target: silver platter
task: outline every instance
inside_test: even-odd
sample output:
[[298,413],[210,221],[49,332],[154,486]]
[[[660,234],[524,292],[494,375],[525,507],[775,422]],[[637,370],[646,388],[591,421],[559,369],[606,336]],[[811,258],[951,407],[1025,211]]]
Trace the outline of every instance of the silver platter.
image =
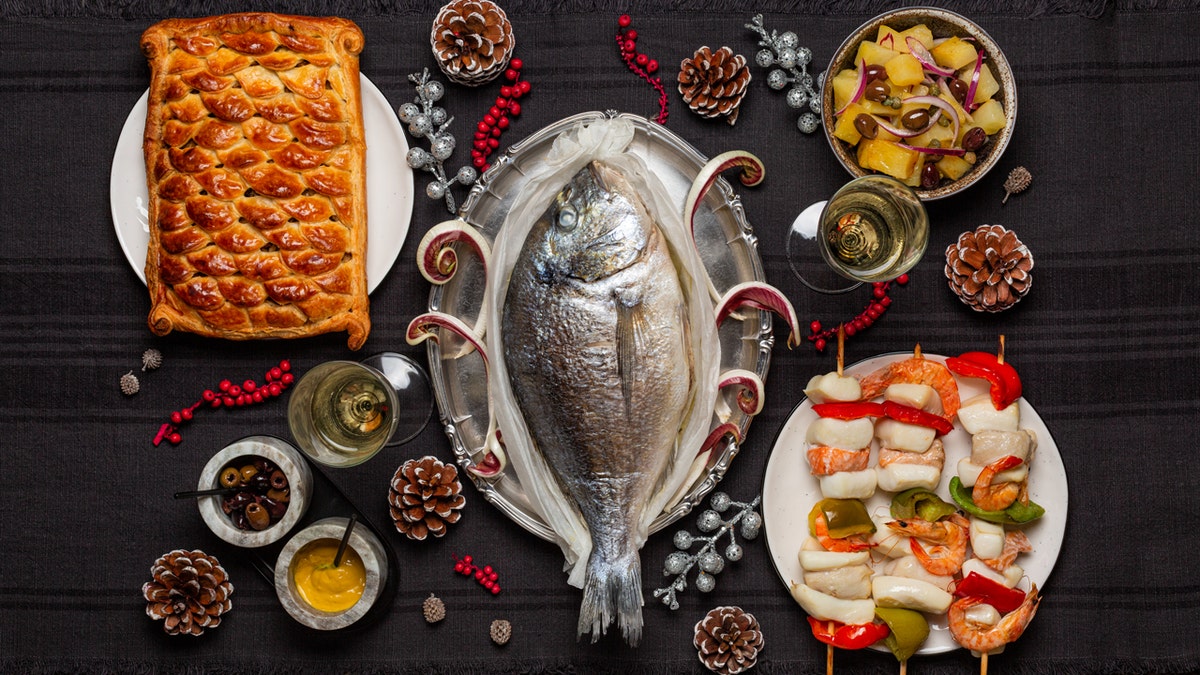
[[[582,113],[551,124],[499,155],[465,200],[459,215],[492,242],[529,175],[548,154],[556,137],[581,121],[618,117],[628,120],[636,129],[629,151],[640,156],[672,195],[678,195],[679,213],[692,182],[708,159],[671,131],[642,117],[613,111]],[[482,447],[488,424],[486,375],[482,358],[476,352],[454,358],[460,352],[461,340],[442,331],[442,344],[427,341],[431,377],[440,417],[459,464],[464,469],[482,457],[472,454]],[[696,242],[713,284],[722,293],[740,282],[765,280],[756,240],[738,197],[726,180],[718,180],[695,213]],[[771,316],[763,312],[745,311],[741,322],[732,317],[721,326],[722,370],[737,368],[754,371],[765,381],[772,347]],[[460,248],[458,272],[447,284],[432,287],[428,309],[453,314],[471,325],[479,312],[485,284],[484,268],[472,253]],[[498,476],[484,480],[466,471],[484,497],[517,523],[542,539],[553,541],[554,533],[534,510],[511,464]],[[683,498],[659,515],[650,528],[654,533],[686,515],[723,478],[739,447],[731,440],[710,458],[704,472],[691,484]],[[751,421],[735,405],[732,393],[725,394],[744,439]]]

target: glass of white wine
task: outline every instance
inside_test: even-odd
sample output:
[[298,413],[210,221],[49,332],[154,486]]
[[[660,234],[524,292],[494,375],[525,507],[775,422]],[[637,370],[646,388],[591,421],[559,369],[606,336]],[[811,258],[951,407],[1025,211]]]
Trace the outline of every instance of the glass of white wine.
[[821,293],[843,293],[854,289],[862,283],[891,280],[908,271],[917,264],[927,248],[929,233],[928,216],[919,198],[911,188],[891,177],[880,175],[869,175],[852,180],[836,192],[828,201],[811,206],[795,221],[787,239],[787,256],[793,271],[806,286]]
[[[314,461],[329,467],[351,467],[365,462],[387,445],[395,445],[410,439],[424,427],[432,407],[427,378],[421,368],[402,355],[386,353],[367,360],[376,366],[350,361],[329,361],[315,366],[300,378],[289,400],[288,419],[290,430],[299,447]],[[391,378],[383,369],[409,362],[421,376]],[[407,428],[405,437],[399,438],[397,432],[403,418]],[[418,414],[423,406],[424,416]]]

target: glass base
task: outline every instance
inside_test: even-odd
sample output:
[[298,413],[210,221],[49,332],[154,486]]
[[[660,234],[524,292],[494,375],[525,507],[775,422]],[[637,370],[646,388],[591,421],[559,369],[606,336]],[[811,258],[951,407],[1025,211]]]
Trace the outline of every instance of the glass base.
[[835,271],[822,257],[817,236],[822,212],[827,202],[821,200],[804,209],[794,221],[785,241],[787,261],[793,272],[802,283],[811,290],[825,294],[843,294],[854,290],[861,286],[862,282],[849,279]]
[[385,446],[394,447],[406,443],[419,435],[432,417],[433,405],[433,396],[428,375],[418,363],[405,355],[393,352],[384,352],[365,358],[360,362],[384,374],[395,390],[398,402],[398,422],[396,430]]

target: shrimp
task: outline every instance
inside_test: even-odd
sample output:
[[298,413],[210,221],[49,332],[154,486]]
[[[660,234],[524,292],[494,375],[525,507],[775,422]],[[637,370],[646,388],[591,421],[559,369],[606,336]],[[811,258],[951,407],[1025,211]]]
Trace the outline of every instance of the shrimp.
[[829,551],[840,552],[853,552],[871,549],[875,544],[868,543],[863,535],[850,535],[840,539],[829,536],[827,520],[822,512],[816,516],[813,522],[814,526],[814,535],[823,548]]
[[857,450],[850,450],[826,446],[814,446],[807,451],[807,458],[812,470],[812,474],[816,476],[825,476],[844,471],[858,471],[865,470],[869,465],[869,448]]
[[914,350],[914,356],[903,360],[895,361],[859,379],[862,392],[861,400],[868,400],[880,395],[890,384],[897,383],[925,384],[933,387],[940,397],[943,409],[942,417],[951,422],[961,405],[957,382],[947,367],[940,363],[922,357],[919,343]]
[[997,474],[1020,465],[1024,461],[1014,455],[1006,455],[990,463],[980,472],[972,491],[972,501],[981,509],[992,511],[1000,511],[1013,504],[1022,493],[1022,483],[1006,481],[995,484],[992,482]]
[[879,448],[878,464],[879,468],[885,468],[893,463],[918,465],[934,467],[939,471],[943,470],[945,458],[944,445],[940,439],[935,439],[928,450],[921,453],[899,450],[883,447]]
[[1033,585],[1022,604],[1016,609],[1006,615],[994,625],[989,627],[972,622],[967,618],[966,613],[969,608],[982,602],[979,598],[965,597],[953,602],[948,611],[948,624],[952,636],[957,643],[966,648],[979,653],[988,653],[1018,639],[1032,620],[1036,612],[1040,599],[1036,585]]
[[1024,532],[1017,530],[1010,530],[1006,532],[1001,555],[997,558],[989,559],[981,559],[989,568],[1002,573],[1014,562],[1019,553],[1032,551],[1033,547],[1031,542]]
[[[957,513],[944,520],[932,522],[916,518],[888,522],[888,527],[894,531],[911,537],[910,546],[914,554],[925,569],[932,574],[942,576],[952,576],[960,570],[967,557],[967,547],[969,540],[969,520]],[[931,545],[927,548],[921,544],[921,540]]]

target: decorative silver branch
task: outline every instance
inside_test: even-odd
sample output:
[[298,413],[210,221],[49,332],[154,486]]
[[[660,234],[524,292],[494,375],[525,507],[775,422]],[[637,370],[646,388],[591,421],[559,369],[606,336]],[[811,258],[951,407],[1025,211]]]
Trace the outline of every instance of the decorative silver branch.
[[[733,529],[741,522],[740,533],[747,540],[757,538],[763,523],[761,515],[755,511],[761,501],[761,496],[757,496],[749,503],[735,502],[724,492],[715,492],[710,499],[711,509],[700,514],[696,525],[701,532],[713,533],[708,536],[695,536],[685,530],[680,530],[674,535],[673,542],[678,550],[668,555],[664,565],[664,576],[676,575],[675,580],[667,586],[656,590],[652,593],[672,610],[680,608],[675,595],[687,588],[686,574],[696,565],[700,568],[695,581],[698,590],[705,593],[712,591],[715,587],[715,576],[724,569],[725,558],[734,563],[743,557],[743,548],[737,542]],[[724,535],[729,535],[729,543],[724,552],[724,559],[715,549]],[[728,511],[732,506],[739,510],[728,520],[723,520],[720,514]],[[703,542],[703,546],[693,555],[686,552],[697,542]]]
[[420,75],[414,74],[407,76],[416,89],[416,99],[411,103],[402,104],[397,111],[400,121],[408,125],[408,131],[415,138],[427,137],[430,143],[430,151],[415,146],[407,153],[407,163],[411,168],[430,172],[435,179],[426,186],[426,195],[433,199],[444,199],[448,210],[453,214],[456,210],[454,198],[449,188],[456,182],[463,185],[469,185],[475,181],[477,176],[475,169],[469,165],[461,167],[453,179],[448,178],[442,163],[449,158],[456,145],[454,137],[447,130],[454,118],[448,117],[445,109],[434,105],[445,95],[445,86],[439,81],[430,79],[427,67]]
[[763,15],[757,14],[745,27],[759,34],[761,39],[758,45],[765,48],[756,53],[755,62],[762,68],[778,67],[768,73],[767,84],[771,88],[779,91],[789,84],[793,85],[786,95],[787,104],[794,109],[809,108],[797,119],[797,126],[803,133],[814,133],[821,123],[822,103],[820,92],[827,74],[823,72],[816,78],[814,90],[814,79],[808,72],[808,67],[812,60],[812,53],[809,48],[799,46],[799,38],[794,32],[788,31],[778,35],[774,30],[768,33],[763,24]]

